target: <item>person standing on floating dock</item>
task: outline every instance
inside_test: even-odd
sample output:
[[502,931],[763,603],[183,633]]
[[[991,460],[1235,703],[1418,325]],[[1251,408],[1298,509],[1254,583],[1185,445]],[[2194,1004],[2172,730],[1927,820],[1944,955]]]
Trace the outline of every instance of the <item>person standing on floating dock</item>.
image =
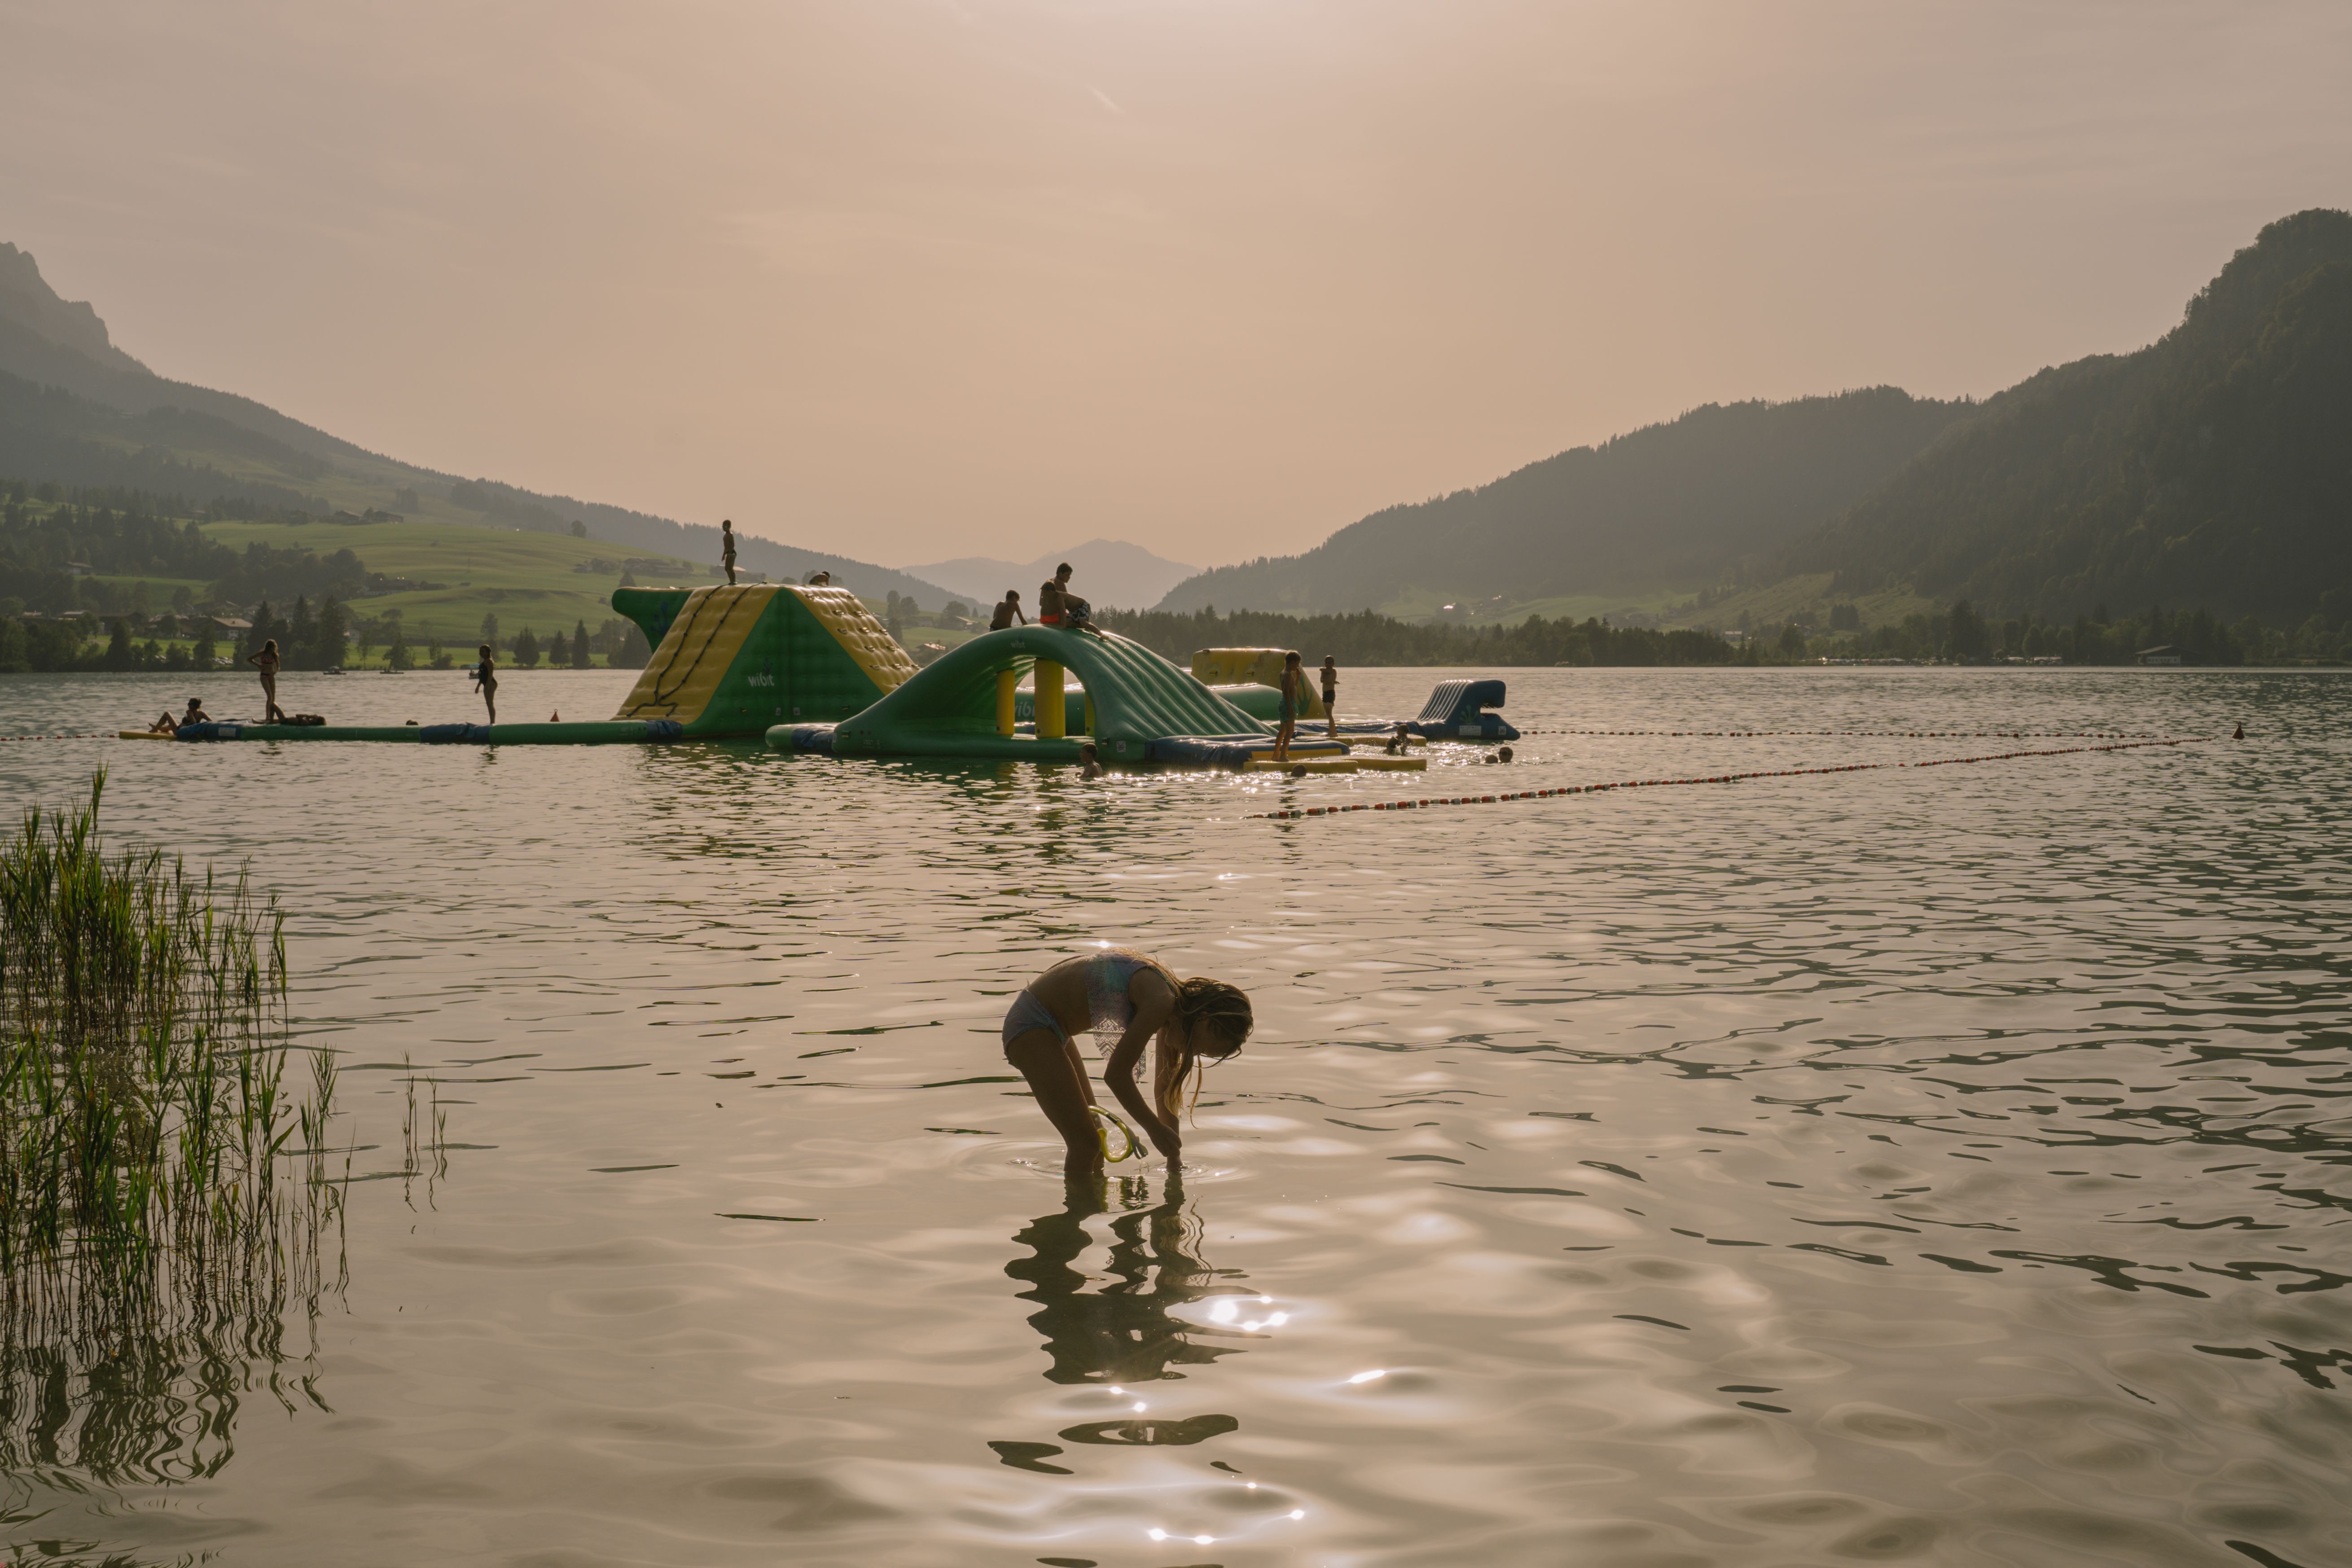
[[481,695],[485,700],[490,725],[496,725],[495,699],[498,683],[493,648],[489,643],[479,644],[479,662],[469,673],[478,684]]
[[266,722],[276,723],[287,721],[287,716],[279,707],[277,699],[277,679],[281,661],[276,638],[266,639],[262,649],[248,657],[248,663],[257,668],[266,703]]
[[[1114,1120],[1097,1106],[1085,1065],[1071,1037],[1093,1029],[1118,1028],[1120,1036],[1109,1054],[1104,1077],[1114,1095],[1172,1167],[1181,1158],[1179,1119],[1184,1109],[1186,1079],[1193,1079],[1192,1100],[1197,1100],[1200,1075],[1208,1061],[1228,1059],[1241,1049],[1254,1024],[1247,995],[1228,983],[1200,977],[1181,980],[1160,963],[1133,950],[1106,947],[1097,954],[1066,959],[1044,972],[1016,996],[1002,1027],[1005,1058],[1022,1072],[1045,1115],[1066,1142],[1067,1175],[1099,1176],[1107,1156],[1108,1133],[1098,1132],[1097,1119]],[[1146,1044],[1155,1044],[1152,1092],[1148,1103],[1135,1079]]]
[[1274,750],[1274,759],[1277,764],[1288,762],[1288,749],[1294,737],[1298,711],[1304,693],[1304,674],[1301,657],[1297,651],[1286,653],[1280,680],[1279,726]]
[[1017,590],[1007,590],[1003,600],[996,605],[992,616],[989,629],[992,631],[1006,629],[1017,623],[1024,626],[1028,624],[1026,616],[1023,614]]
[[727,578],[728,585],[735,585],[737,574],[737,548],[736,540],[731,529],[731,520],[723,519],[721,526],[721,563]]
[[1338,673],[1335,656],[1327,655],[1319,672],[1322,701],[1326,710],[1329,737],[1336,740],[1338,736],[1336,708],[1336,696],[1338,682]]

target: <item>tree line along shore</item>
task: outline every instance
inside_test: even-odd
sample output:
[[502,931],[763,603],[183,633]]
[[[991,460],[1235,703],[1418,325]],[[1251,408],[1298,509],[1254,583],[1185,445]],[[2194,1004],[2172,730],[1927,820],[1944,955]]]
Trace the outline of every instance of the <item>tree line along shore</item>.
[[[480,641],[520,668],[642,668],[651,653],[636,626],[617,616],[535,621],[528,595],[457,623],[408,615],[400,603],[446,585],[371,570],[356,552],[248,540],[239,551],[206,529],[270,521],[266,510],[229,500],[194,508],[180,498],[0,479],[0,671],[240,669],[247,656],[275,638],[288,669],[453,668]],[[1486,624],[1418,623],[1368,610],[1347,615],[1100,609],[1097,622],[1183,665],[1203,646],[1281,647],[1353,666],[1690,667],[1864,661],[2062,664],[2325,665],[2352,662],[2352,626],[2315,614],[2296,626],[2272,626],[2250,616],[2228,626],[2206,611],[2158,608],[2117,615],[2100,605],[2065,623],[2028,615],[1998,618],[1965,602],[1869,626],[1851,603],[1744,632],[1645,627],[1538,615]],[[953,599],[929,613],[895,589],[874,607],[919,659],[982,630],[972,607]],[[628,586],[636,563],[689,581],[701,580],[686,562],[593,560]],[[289,525],[316,525],[315,516],[295,513]],[[576,577],[582,563],[552,568]]]

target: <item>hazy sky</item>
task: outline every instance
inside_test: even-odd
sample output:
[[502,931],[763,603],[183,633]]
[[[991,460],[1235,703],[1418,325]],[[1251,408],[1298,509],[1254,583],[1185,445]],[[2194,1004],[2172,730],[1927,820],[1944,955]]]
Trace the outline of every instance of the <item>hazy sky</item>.
[[0,0],[0,237],[32,250],[60,293],[94,301],[120,343],[163,374],[247,394],[365,446],[432,466],[753,531],[887,563],[1035,552],[1108,534],[1199,565],[1302,548],[1377,506],[1482,482],[1528,460],[1712,402],[1892,382],[1926,395],[1987,394],[2049,363],[2146,342],[2263,222],[2309,205],[2352,206],[2352,4],[1729,3],[1327,0],[664,0],[664,4]]

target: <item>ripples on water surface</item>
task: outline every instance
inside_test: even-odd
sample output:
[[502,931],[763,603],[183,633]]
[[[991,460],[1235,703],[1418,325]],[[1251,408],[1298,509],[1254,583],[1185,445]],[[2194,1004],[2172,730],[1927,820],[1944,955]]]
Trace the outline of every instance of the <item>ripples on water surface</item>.
[[[408,1090],[439,1099],[445,1173],[352,1184],[348,1289],[288,1333],[288,1360],[190,1373],[174,1426],[70,1379],[12,1412],[5,1538],[23,1558],[250,1563],[1383,1565],[2336,1564],[2352,1561],[2348,1068],[2346,679],[2316,672],[1510,671],[1512,718],[1530,729],[2120,730],[2248,741],[1276,824],[1241,818],[1269,806],[1456,792],[1442,780],[1123,776],[774,757],[753,746],[502,750],[41,742],[0,745],[11,797],[65,800],[104,757],[111,830],[253,865],[287,903],[301,1027],[342,1052],[354,1177],[396,1173]],[[1054,1142],[995,1045],[1008,996],[1053,957],[1103,939],[1248,986],[1262,1021],[1251,1050],[1212,1075],[1181,1184],[1158,1168],[1066,1202]],[[1981,741],[1534,736],[1497,788],[1983,752]],[[121,723],[184,697],[180,678],[11,678],[0,686],[0,732]],[[293,679],[289,703],[372,722],[466,711],[457,675]],[[607,711],[625,676],[516,673],[509,706]],[[1353,674],[1352,702],[1411,712],[1433,672]],[[241,707],[246,683],[205,680],[214,711]],[[91,1475],[106,1446],[154,1462]]]

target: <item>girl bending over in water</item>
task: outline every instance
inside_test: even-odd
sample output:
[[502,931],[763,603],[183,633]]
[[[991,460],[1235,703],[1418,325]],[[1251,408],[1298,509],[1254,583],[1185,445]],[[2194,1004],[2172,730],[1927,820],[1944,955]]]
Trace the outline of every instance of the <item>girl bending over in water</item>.
[[[1105,1079],[1121,1106],[1172,1166],[1180,1159],[1179,1122],[1189,1077],[1197,1099],[1199,1075],[1208,1062],[1236,1055],[1253,1026],[1252,1008],[1246,995],[1230,984],[1200,977],[1181,980],[1160,963],[1130,949],[1107,948],[1096,954],[1065,960],[1044,972],[1015,998],[1002,1028],[1004,1055],[1023,1074],[1045,1113],[1066,1142],[1067,1174],[1100,1174],[1105,1159],[1092,1085],[1072,1037],[1089,1030],[1117,1028],[1120,1034],[1108,1058]],[[1150,1102],[1138,1089],[1137,1073],[1146,1043],[1156,1044]]]

